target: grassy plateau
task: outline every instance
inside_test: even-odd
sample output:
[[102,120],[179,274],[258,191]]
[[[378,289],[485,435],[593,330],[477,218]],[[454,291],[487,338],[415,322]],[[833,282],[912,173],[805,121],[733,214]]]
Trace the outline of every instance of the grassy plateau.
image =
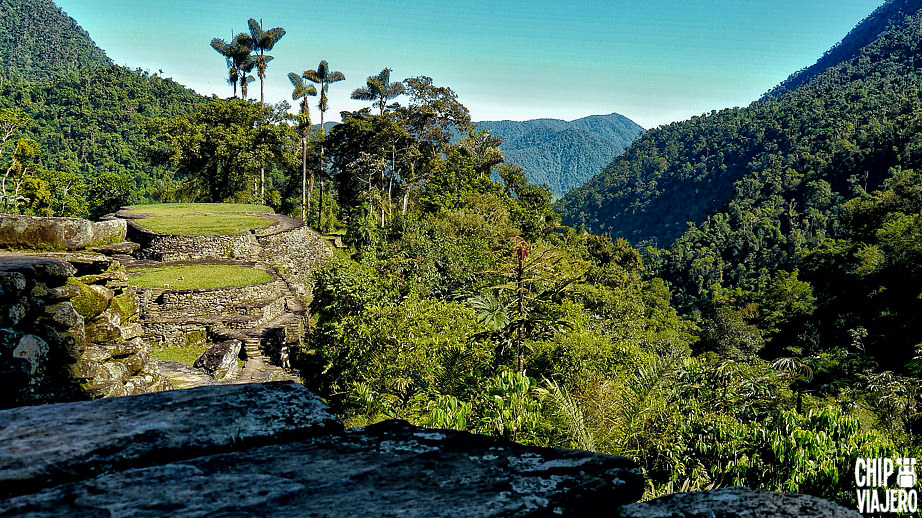
[[262,205],[242,204],[180,203],[182,204],[161,204],[132,206],[126,210],[132,213],[149,215],[134,222],[152,232],[173,235],[241,235],[250,230],[262,228],[272,225],[272,221],[257,215],[271,212],[270,208]]
[[132,285],[142,288],[162,288],[176,290],[213,289],[248,286],[267,282],[271,280],[270,274],[263,270],[252,268],[230,265],[175,265],[135,270],[131,273],[139,273],[138,277],[133,275],[128,279]]

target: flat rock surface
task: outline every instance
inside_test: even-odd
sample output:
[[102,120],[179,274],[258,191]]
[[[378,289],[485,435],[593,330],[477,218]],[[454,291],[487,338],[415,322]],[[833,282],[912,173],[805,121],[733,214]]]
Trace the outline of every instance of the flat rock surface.
[[[0,411],[0,497],[31,492],[62,482],[81,479],[108,471],[164,464],[209,454],[331,433],[342,429],[342,425],[320,400],[302,386],[292,383],[273,383],[262,385],[228,385],[82,402],[13,408]],[[135,496],[155,498],[148,484],[141,484]],[[229,494],[236,494],[236,488],[228,487]],[[8,507],[0,503],[0,514]],[[159,493],[165,495],[171,491],[165,489]]]
[[763,490],[734,487],[716,490],[692,493],[680,493],[669,495],[643,503],[624,506],[616,516],[623,518],[755,518],[764,517],[793,518],[808,517],[821,518],[860,518],[860,514],[837,504],[813,496],[788,493],[776,493]]
[[421,429],[400,421],[389,421],[361,429],[291,442],[110,473],[19,496],[0,503],[0,514],[60,515],[173,516],[392,516],[396,517],[586,515],[636,500],[644,490],[641,474],[628,459],[573,451],[531,448],[468,433]]

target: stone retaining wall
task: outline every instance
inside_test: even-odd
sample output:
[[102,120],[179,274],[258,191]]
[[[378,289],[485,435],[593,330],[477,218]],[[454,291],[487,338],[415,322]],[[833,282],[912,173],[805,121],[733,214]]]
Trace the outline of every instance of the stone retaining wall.
[[139,244],[141,248],[138,254],[142,258],[160,261],[181,261],[211,259],[246,259],[250,257],[252,247],[257,244],[256,237],[251,233],[235,236],[189,236],[158,234],[146,230],[131,222],[128,226],[128,237]]
[[205,344],[215,324],[231,329],[249,329],[270,321],[285,310],[285,302],[280,289],[279,279],[256,285],[209,290],[174,291],[159,289],[138,289],[142,318],[141,322],[146,338],[156,347],[182,347]]
[[265,237],[258,238],[260,246],[264,249],[264,258],[285,278],[295,295],[302,299],[309,297],[312,290],[312,272],[321,264],[333,257],[332,251],[321,236],[305,226],[293,230]]
[[127,274],[117,261],[99,254],[77,253],[23,254],[0,252],[0,406],[5,407],[31,404],[146,393],[170,389],[169,385],[150,364],[150,345],[142,339],[143,329],[138,323],[138,303],[136,293],[127,285]]

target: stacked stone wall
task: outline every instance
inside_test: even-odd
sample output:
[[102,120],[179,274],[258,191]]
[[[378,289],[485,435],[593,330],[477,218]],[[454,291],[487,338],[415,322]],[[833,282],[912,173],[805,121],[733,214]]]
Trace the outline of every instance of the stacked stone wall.
[[142,258],[159,261],[185,261],[209,259],[246,259],[250,257],[253,245],[257,245],[256,237],[251,233],[235,236],[190,236],[161,234],[150,232],[131,222],[128,227],[128,237],[133,241],[139,244],[141,248],[138,254]]
[[304,226],[293,230],[259,238],[259,243],[264,251],[263,255],[270,264],[277,269],[286,280],[295,295],[302,299],[309,298],[312,288],[312,273],[319,265],[332,258],[333,253],[321,236],[308,227]]
[[75,253],[23,254],[1,253],[0,258],[0,382],[3,386],[0,407],[156,392],[172,388],[150,364],[150,345],[142,339],[143,329],[137,322],[139,315],[137,293],[127,285],[127,275],[119,262],[99,254]]
[[277,279],[270,282],[248,286],[208,290],[173,291],[158,289],[140,289],[139,294],[144,332],[148,340],[156,347],[183,347],[205,344],[215,325],[231,329],[244,329],[256,327],[275,318],[285,310],[285,302]]

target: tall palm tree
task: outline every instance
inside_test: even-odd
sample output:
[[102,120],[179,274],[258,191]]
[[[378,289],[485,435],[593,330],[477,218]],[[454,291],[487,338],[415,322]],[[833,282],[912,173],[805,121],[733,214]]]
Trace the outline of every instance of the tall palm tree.
[[[325,137],[324,118],[324,114],[328,107],[327,92],[330,84],[345,80],[343,73],[339,71],[332,71],[329,66],[326,60],[322,60],[316,70],[308,70],[303,73],[302,77],[307,80],[320,85],[320,98],[318,106],[321,115],[320,122],[321,135]],[[323,189],[324,155],[323,139],[321,139],[320,156],[320,197],[318,207],[318,212],[317,227],[320,228],[322,215]]]
[[310,178],[309,188],[307,182],[307,140],[310,130],[310,121],[309,108],[307,100],[307,96],[317,96],[317,91],[315,87],[306,83],[305,79],[297,74],[292,72],[288,76],[294,88],[292,95],[293,100],[301,100],[300,107],[299,122],[298,126],[302,137],[302,202],[301,215],[302,221],[306,221],[307,212],[310,202],[310,195],[312,191],[314,182],[314,175],[312,170]]
[[257,54],[255,58],[257,71],[260,82],[260,102],[264,102],[264,82],[266,75],[267,64],[274,58],[265,54],[265,53],[272,50],[274,46],[286,33],[284,28],[278,27],[267,30],[262,30],[262,21],[258,22],[255,19],[251,18],[248,23],[253,49]]
[[377,76],[369,76],[366,81],[366,86],[358,88],[352,92],[351,98],[359,100],[370,101],[379,108],[382,116],[387,106],[387,101],[395,98],[404,93],[404,85],[400,82],[390,82],[390,74],[393,69],[385,68]]

